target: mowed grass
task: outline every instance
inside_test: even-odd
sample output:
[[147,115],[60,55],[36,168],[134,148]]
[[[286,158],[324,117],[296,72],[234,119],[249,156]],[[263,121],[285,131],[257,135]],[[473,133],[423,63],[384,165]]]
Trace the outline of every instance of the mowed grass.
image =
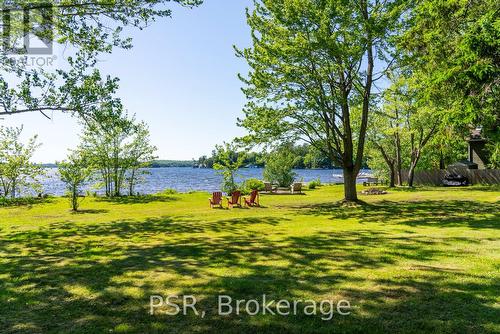
[[[208,194],[198,193],[115,200],[87,199],[82,203],[82,213],[74,214],[69,211],[67,199],[58,198],[27,206],[0,208],[0,333],[6,333],[393,333],[473,333],[500,332],[500,189],[488,187],[454,188],[423,188],[415,190],[389,190],[389,195],[361,197],[367,203],[350,209],[335,204],[342,198],[342,186],[324,186],[303,195],[261,195],[262,208],[222,210],[208,208]],[[217,315],[217,297],[220,293],[237,299],[261,299],[264,293],[268,299],[307,300],[349,300],[353,312],[346,317],[336,313],[330,321],[321,320],[321,316],[295,315]],[[149,314],[150,295],[195,295],[198,309],[207,311],[204,319],[190,312],[186,315]]]

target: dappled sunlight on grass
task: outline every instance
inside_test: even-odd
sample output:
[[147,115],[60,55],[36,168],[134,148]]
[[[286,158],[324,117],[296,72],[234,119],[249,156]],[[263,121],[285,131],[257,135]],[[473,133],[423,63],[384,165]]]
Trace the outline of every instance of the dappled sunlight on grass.
[[[377,332],[487,332],[499,329],[499,215],[498,192],[427,190],[423,192],[394,191],[385,196],[364,197],[366,204],[353,208],[344,208],[336,204],[341,197],[341,187],[327,186],[300,196],[261,196],[265,208],[242,210],[209,210],[206,193],[176,194],[176,200],[154,200],[134,203],[88,199],[82,207],[88,214],[71,215],[63,198],[28,211],[20,207],[0,209],[0,308],[2,333],[62,332],[85,333],[120,332],[130,333],[227,331],[237,333]],[[349,300],[354,307],[351,316],[335,315],[331,321],[322,321],[319,316],[216,315],[218,294],[230,295],[235,299],[259,298],[264,294],[275,299]],[[208,310],[205,319],[189,314],[185,316],[149,315],[149,295],[196,295],[199,309]]]

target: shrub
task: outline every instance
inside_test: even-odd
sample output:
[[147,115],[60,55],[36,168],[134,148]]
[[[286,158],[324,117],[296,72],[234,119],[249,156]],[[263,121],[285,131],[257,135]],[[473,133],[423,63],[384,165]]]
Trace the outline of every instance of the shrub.
[[160,195],[170,195],[177,194],[178,192],[177,190],[168,188],[166,189],[165,189],[158,194],[158,195],[162,196]]
[[264,173],[264,180],[277,184],[281,187],[289,187],[294,181],[297,175],[292,171],[295,161],[295,156],[286,146],[270,154],[266,162]]
[[322,185],[320,179],[321,178],[316,178],[318,179],[313,180],[308,183],[308,189],[312,189],[311,190]]
[[242,187],[244,192],[246,193],[250,193],[252,190],[256,190],[261,191],[265,189],[264,182],[258,179],[252,178],[245,180]]
[[0,207],[17,206],[31,205],[36,203],[36,202],[41,200],[42,199],[31,197],[12,198],[2,197],[0,195]]

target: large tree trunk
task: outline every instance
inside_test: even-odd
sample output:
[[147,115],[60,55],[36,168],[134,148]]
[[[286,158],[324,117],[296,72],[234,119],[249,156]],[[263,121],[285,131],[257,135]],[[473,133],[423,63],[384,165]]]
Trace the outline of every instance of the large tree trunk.
[[11,186],[11,197],[12,199],[16,198],[16,188],[17,186],[16,181],[12,181]]
[[390,187],[394,187],[395,185],[395,171],[396,171],[395,167],[395,163],[394,159],[391,159],[385,150],[382,146],[375,143],[382,155],[389,169],[390,175]]
[[113,179],[114,187],[114,195],[115,197],[119,197],[120,195],[119,183],[118,178],[118,169],[115,167],[113,171],[114,171]]
[[132,169],[132,173],[130,177],[129,188],[129,196],[133,196],[134,185],[135,177],[135,169]]
[[356,187],[356,181],[357,173],[355,173],[353,169],[349,168],[344,168],[343,172],[344,180],[344,187],[345,201],[351,202],[355,202],[358,201]]
[[443,155],[442,151],[440,151],[440,156],[439,169],[442,170],[446,169],[444,156]]
[[390,167],[390,182],[389,186],[392,188],[395,187],[395,169],[393,165],[391,166]]
[[420,158],[420,150],[416,149],[418,150],[413,151],[412,154],[410,166],[408,174],[408,186],[413,188],[414,176],[416,166],[417,165]]
[[396,146],[396,155],[395,168],[396,172],[397,180],[396,184],[399,186],[402,186],[402,166],[401,149],[401,145],[400,140],[399,133],[396,132]]
[[77,188],[76,186],[72,186],[72,210],[76,212],[78,209],[78,193]]
[[408,176],[408,185],[409,187],[413,187],[414,177],[414,173],[415,167],[412,163],[409,169]]

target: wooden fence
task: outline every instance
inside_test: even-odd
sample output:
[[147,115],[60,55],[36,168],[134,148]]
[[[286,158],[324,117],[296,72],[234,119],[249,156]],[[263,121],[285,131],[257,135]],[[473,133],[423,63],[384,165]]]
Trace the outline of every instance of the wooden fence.
[[[415,172],[414,181],[414,185],[441,185],[444,178],[448,173],[452,172],[467,177],[470,183],[475,184],[492,185],[496,185],[500,184],[500,170],[496,169],[473,170],[464,168],[448,167],[448,170],[440,170],[418,171]],[[407,171],[403,171],[403,182],[407,184],[408,178]]]

